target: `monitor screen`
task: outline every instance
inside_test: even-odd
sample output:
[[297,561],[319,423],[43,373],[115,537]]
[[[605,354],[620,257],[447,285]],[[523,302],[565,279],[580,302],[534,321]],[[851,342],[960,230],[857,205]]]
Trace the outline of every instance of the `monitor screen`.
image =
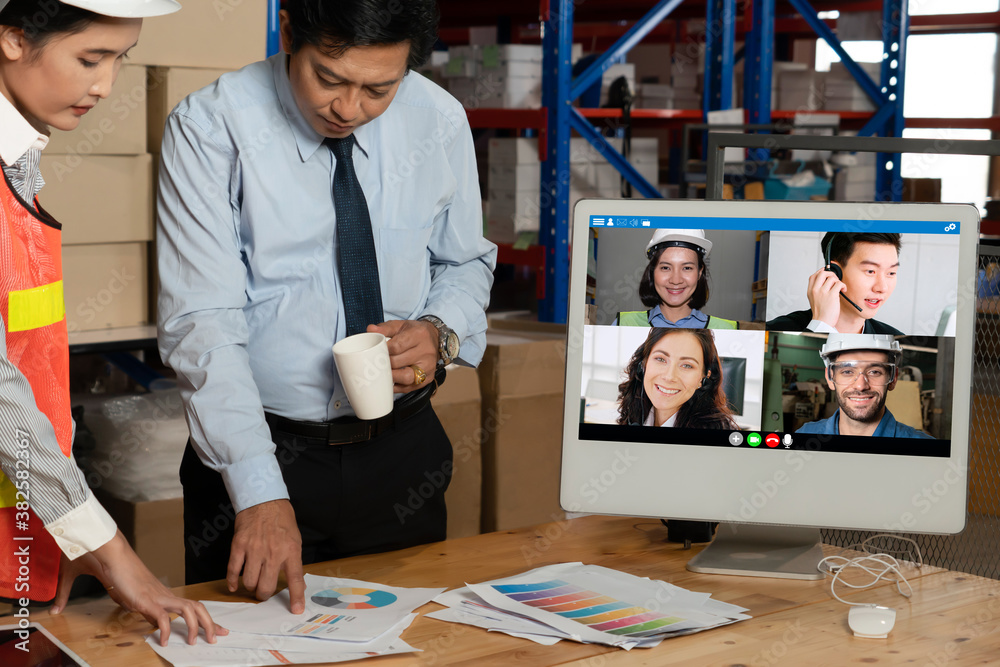
[[962,205],[752,201],[584,200],[577,205],[573,220],[561,501],[568,511],[699,520],[953,534],[964,528],[979,216],[976,208]]

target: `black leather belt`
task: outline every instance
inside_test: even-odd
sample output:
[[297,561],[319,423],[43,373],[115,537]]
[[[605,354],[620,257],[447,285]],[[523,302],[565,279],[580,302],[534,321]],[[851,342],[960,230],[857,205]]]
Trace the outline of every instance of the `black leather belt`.
[[401,422],[415,415],[427,406],[436,390],[445,380],[445,369],[438,369],[435,374],[434,381],[424,388],[407,394],[396,401],[393,411],[379,419],[371,420],[362,420],[352,416],[348,416],[324,422],[294,420],[270,413],[265,412],[266,422],[280,432],[312,439],[325,440],[331,445],[337,445],[364,442],[392,430]]

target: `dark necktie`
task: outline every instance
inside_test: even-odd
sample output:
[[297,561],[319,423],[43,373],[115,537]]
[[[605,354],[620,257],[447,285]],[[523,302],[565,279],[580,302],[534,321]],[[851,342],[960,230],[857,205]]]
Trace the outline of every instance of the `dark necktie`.
[[377,263],[370,217],[364,194],[355,173],[352,154],[355,139],[352,135],[345,138],[332,138],[325,141],[337,159],[334,177],[334,200],[336,213],[337,261],[348,335],[364,332],[369,324],[380,324],[384,318]]

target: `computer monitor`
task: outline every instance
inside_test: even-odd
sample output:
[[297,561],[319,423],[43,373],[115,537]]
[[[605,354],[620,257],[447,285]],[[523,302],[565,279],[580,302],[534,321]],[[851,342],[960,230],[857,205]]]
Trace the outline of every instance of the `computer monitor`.
[[959,533],[965,526],[979,219],[977,208],[963,205],[769,201],[581,200],[573,218],[561,495],[563,509],[573,512],[724,522],[710,547],[688,566],[693,570],[797,578],[817,578],[819,528],[936,533]]

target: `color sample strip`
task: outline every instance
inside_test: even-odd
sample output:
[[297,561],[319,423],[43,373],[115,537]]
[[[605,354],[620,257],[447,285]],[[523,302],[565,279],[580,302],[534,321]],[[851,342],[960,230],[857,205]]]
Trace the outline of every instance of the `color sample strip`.
[[594,629],[605,631],[609,631],[614,629],[625,628],[633,625],[637,625],[656,620],[666,618],[664,615],[654,612],[647,612],[647,613],[621,618],[607,622],[589,625]]
[[643,633],[670,625],[682,621],[680,618],[667,617],[634,626],[630,626],[608,631],[611,634],[632,636],[638,633]]
[[645,613],[649,613],[651,611],[642,607],[627,606],[620,609],[607,612],[588,617],[582,617],[573,619],[580,623],[590,626],[596,626],[600,624],[623,619],[633,618]]
[[547,611],[559,614],[566,612],[588,608],[593,606],[618,602],[616,599],[608,596],[601,596],[596,598],[592,598],[570,603],[547,607],[546,610]]
[[[578,593],[582,591],[580,587],[572,585],[565,585],[559,587],[538,591],[520,593],[506,594],[507,598],[520,602],[528,603],[528,601],[557,597],[570,594]],[[594,598],[597,594],[590,596]]]
[[595,606],[591,606],[571,611],[557,612],[560,616],[572,619],[580,619],[612,611],[629,608],[629,604],[618,601],[605,604],[600,604]]
[[567,581],[555,580],[553,581],[530,584],[518,584],[494,585],[493,588],[499,592],[506,595],[513,593],[522,593],[550,589],[568,585]]
[[599,593],[586,590],[580,590],[571,594],[531,601],[523,601],[524,604],[549,610],[550,607],[557,607],[569,603],[587,600],[592,600],[602,597]]

